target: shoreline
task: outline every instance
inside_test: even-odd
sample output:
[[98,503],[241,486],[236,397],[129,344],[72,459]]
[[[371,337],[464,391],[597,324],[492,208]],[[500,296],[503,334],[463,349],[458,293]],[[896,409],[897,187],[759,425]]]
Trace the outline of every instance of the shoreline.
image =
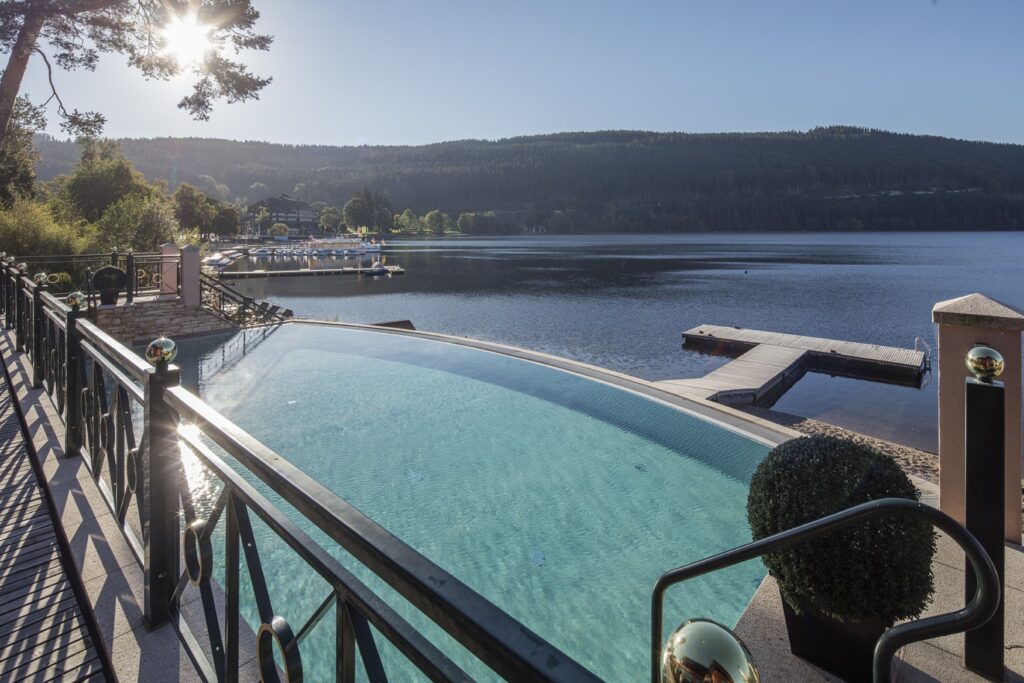
[[[921,478],[938,486],[940,472],[938,455],[936,454],[867,435],[828,423],[783,412],[752,406],[745,406],[739,410],[757,417],[808,435],[823,435],[843,437],[871,446],[893,457],[907,474]],[[1024,496],[1024,480],[1021,481],[1021,491]],[[1024,519],[1024,503],[1022,503],[1022,519]]]

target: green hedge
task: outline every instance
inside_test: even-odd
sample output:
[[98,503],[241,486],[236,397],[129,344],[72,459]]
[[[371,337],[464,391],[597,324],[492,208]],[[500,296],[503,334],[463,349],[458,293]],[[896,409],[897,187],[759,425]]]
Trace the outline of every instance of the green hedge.
[[[798,612],[805,603],[838,620],[854,622],[877,617],[889,622],[919,615],[927,605],[933,592],[932,560],[935,550],[935,535],[929,523],[903,517],[886,517],[867,522],[765,557],[765,564],[778,582],[784,598]],[[775,448],[758,467],[751,482],[747,506],[748,522],[756,540],[876,498],[897,497],[918,500],[920,495],[897,463],[889,456],[863,444],[834,437],[819,436],[792,440]]]

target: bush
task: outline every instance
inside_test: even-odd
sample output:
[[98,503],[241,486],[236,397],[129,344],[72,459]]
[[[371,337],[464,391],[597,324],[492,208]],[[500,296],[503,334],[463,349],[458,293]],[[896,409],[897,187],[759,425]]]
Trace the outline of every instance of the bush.
[[47,282],[47,287],[51,292],[60,293],[66,293],[72,291],[72,278],[70,274],[66,272],[60,272],[58,273],[51,273]]
[[107,209],[95,225],[95,236],[100,252],[115,249],[126,251],[131,250],[142,252],[157,251],[160,245],[172,241],[181,231],[171,203],[166,197],[150,194],[128,194]]
[[30,199],[17,198],[9,208],[0,211],[0,249],[20,257],[37,255],[70,254],[76,252],[79,240],[76,229],[72,226],[57,222],[46,206]]
[[[917,616],[924,610],[933,592],[932,558],[935,551],[935,534],[928,522],[901,517],[881,517],[765,557],[765,563],[787,601],[798,613],[804,603],[840,621],[856,622],[878,617],[888,622]],[[751,482],[747,505],[748,522],[756,540],[871,500],[892,497],[920,500],[916,489],[894,459],[872,448],[846,439],[821,436],[791,440],[775,448],[758,467]]]

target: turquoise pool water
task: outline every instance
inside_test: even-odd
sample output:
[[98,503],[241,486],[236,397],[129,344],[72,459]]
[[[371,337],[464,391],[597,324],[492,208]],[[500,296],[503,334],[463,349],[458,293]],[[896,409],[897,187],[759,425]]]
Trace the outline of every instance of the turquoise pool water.
[[[609,682],[643,680],[647,673],[650,589],[662,571],[749,541],[744,509],[749,478],[768,446],[642,396],[552,368],[476,349],[401,335],[291,323],[252,347],[241,360],[201,380],[201,393],[211,405],[508,613]],[[734,625],[765,572],[761,563],[750,563],[672,589],[665,618],[669,626],[698,615]],[[326,588],[266,534],[260,544],[276,610],[297,627],[326,596]],[[331,680],[333,619],[326,619],[303,649],[307,680]],[[447,639],[441,639],[443,649],[474,676],[489,676]],[[387,592],[395,607],[418,626],[425,622],[407,603]],[[311,645],[319,640],[327,650],[319,663]],[[377,586],[363,567],[355,573]],[[392,674],[393,680],[413,680],[412,676]]]

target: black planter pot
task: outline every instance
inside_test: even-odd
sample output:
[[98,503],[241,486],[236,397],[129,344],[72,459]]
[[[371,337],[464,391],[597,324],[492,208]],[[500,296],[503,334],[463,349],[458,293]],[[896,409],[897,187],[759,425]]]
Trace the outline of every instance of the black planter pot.
[[840,622],[806,605],[801,605],[802,614],[797,614],[783,597],[783,608],[791,652],[795,655],[841,678],[849,683],[870,683],[872,679],[873,654],[876,643],[889,625],[880,619],[854,623]]
[[119,297],[119,290],[100,290],[100,303],[103,305],[116,305]]

